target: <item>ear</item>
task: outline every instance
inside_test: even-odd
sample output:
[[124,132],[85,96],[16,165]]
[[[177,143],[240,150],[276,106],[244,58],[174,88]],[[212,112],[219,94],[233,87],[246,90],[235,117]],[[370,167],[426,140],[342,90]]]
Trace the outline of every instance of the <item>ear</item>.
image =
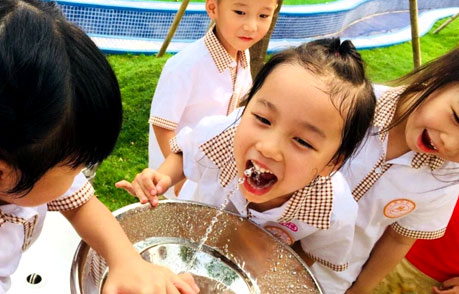
[[215,20],[216,16],[217,6],[217,0],[206,0],[205,7],[208,15],[211,20]]
[[14,177],[15,173],[13,168],[9,164],[2,160],[0,160],[0,198],[3,194],[4,193],[1,191],[6,191],[10,189],[13,182],[12,180]]
[[320,176],[328,176],[339,169],[342,165],[344,160],[342,155],[339,156],[328,163],[319,173]]

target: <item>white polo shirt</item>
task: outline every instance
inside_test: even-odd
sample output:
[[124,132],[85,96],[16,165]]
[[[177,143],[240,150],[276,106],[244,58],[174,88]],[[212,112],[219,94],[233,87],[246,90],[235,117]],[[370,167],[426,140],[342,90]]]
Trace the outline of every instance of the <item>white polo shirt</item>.
[[234,61],[221,44],[214,33],[214,28],[211,28],[205,36],[191,44],[175,55],[168,59],[162,70],[151,105],[149,147],[149,167],[156,169],[164,160],[151,125],[157,126],[177,132],[186,126],[193,127],[198,123],[201,118],[211,115],[227,115],[235,109],[244,95],[248,92],[252,84],[249,51],[239,52],[237,61]]
[[374,245],[384,232],[387,226],[391,226],[395,231],[404,236],[419,239],[433,239],[441,237],[444,233],[458,197],[459,185],[457,181],[459,164],[451,162],[446,162],[432,155],[409,152],[389,161],[384,160],[387,148],[388,132],[379,134],[379,131],[386,128],[392,120],[398,99],[404,88],[389,89],[379,100],[376,111],[374,126],[366,140],[362,150],[341,169],[353,191],[353,195],[359,206],[354,242],[349,269],[338,273],[330,271],[318,265],[314,265],[312,269],[317,278],[322,281],[326,294],[333,294],[344,293],[357,277],[369,256]]
[[45,216],[47,211],[60,211],[74,209],[84,204],[94,195],[94,191],[91,185],[86,179],[84,175],[81,173],[76,176],[72,185],[66,193],[57,199],[49,203],[34,207],[24,207],[12,204],[0,205],[0,294],[6,293],[10,286],[10,277],[16,270],[20,261],[23,252],[34,242],[41,232]]
[[243,108],[239,108],[227,117],[223,116],[214,116],[205,118],[193,129],[186,127],[171,141],[171,148],[173,152],[182,152],[184,172],[186,177],[198,183],[198,187],[193,195],[184,196],[180,195],[181,199],[196,201],[219,207],[224,203],[226,197],[230,197],[232,210],[265,228],[287,244],[291,245],[296,241],[300,241],[303,249],[307,255],[331,269],[339,271],[347,268],[347,260],[352,244],[357,206],[352,196],[344,177],[338,172],[331,177],[320,177],[315,184],[295,192],[290,199],[279,207],[273,208],[262,212],[246,208],[247,202],[241,192],[234,190],[237,185],[237,172],[233,152],[233,142],[234,136]]

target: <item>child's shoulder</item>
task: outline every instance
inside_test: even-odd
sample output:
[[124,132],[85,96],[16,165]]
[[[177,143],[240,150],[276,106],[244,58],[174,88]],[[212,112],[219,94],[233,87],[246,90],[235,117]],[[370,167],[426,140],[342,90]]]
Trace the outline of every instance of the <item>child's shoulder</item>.
[[168,59],[164,67],[165,69],[173,67],[178,69],[182,72],[187,69],[191,69],[194,67],[204,65],[203,61],[210,60],[210,55],[206,47],[203,39],[202,38],[193,42],[188,45],[183,49]]
[[333,193],[333,210],[352,211],[357,211],[358,206],[352,195],[352,192],[348,183],[344,176],[340,171],[336,171],[331,177]]
[[219,135],[223,133],[227,130],[232,128],[232,127],[237,125],[242,114],[243,108],[238,108],[231,113],[227,116],[223,115],[216,115],[204,117],[196,126],[195,130],[197,134],[203,134],[203,140],[208,140]]

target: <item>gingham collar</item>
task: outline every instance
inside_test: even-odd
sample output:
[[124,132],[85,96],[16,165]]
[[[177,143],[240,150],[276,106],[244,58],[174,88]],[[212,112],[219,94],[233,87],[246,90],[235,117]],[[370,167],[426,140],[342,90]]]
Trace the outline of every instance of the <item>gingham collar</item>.
[[[328,229],[330,225],[330,218],[333,201],[333,193],[331,177],[318,177],[309,185],[295,192],[289,200],[284,211],[278,221],[286,222],[295,219],[306,223],[320,229]],[[233,149],[234,137],[237,125],[229,128],[200,146],[201,151],[220,169],[219,182],[222,187],[226,187],[232,180],[237,177],[237,172]]]
[[[381,97],[378,101],[375,112],[374,125],[380,129],[379,138],[383,143],[388,133],[387,128],[390,124],[395,114],[399,97],[406,88],[402,86],[386,91]],[[427,165],[431,170],[437,169],[442,166],[445,162],[444,160],[432,154],[420,153],[416,152],[411,162],[411,166],[417,169],[423,166],[423,165]]]
[[[223,46],[216,36],[214,32],[215,28],[215,25],[213,25],[206,34],[204,38],[204,42],[217,68],[220,73],[227,69],[231,67],[231,65],[234,61]],[[245,69],[248,65],[246,53],[245,51],[239,51],[237,63],[241,65]]]

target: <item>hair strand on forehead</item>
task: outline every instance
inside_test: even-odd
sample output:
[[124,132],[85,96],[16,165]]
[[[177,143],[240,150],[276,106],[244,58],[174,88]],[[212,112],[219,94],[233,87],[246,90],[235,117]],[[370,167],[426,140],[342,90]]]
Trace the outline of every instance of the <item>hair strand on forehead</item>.
[[341,43],[340,38],[329,38],[316,40],[296,47],[287,49],[275,54],[271,58],[260,71],[254,81],[252,89],[241,104],[246,106],[255,94],[260,90],[269,74],[278,66],[282,64],[298,64],[315,75],[326,83],[332,102],[344,118],[344,125],[341,138],[341,145],[331,160],[342,159],[343,163],[357,150],[368,131],[373,118],[376,101],[370,81],[366,79],[363,60],[353,45],[351,41],[347,40]]

